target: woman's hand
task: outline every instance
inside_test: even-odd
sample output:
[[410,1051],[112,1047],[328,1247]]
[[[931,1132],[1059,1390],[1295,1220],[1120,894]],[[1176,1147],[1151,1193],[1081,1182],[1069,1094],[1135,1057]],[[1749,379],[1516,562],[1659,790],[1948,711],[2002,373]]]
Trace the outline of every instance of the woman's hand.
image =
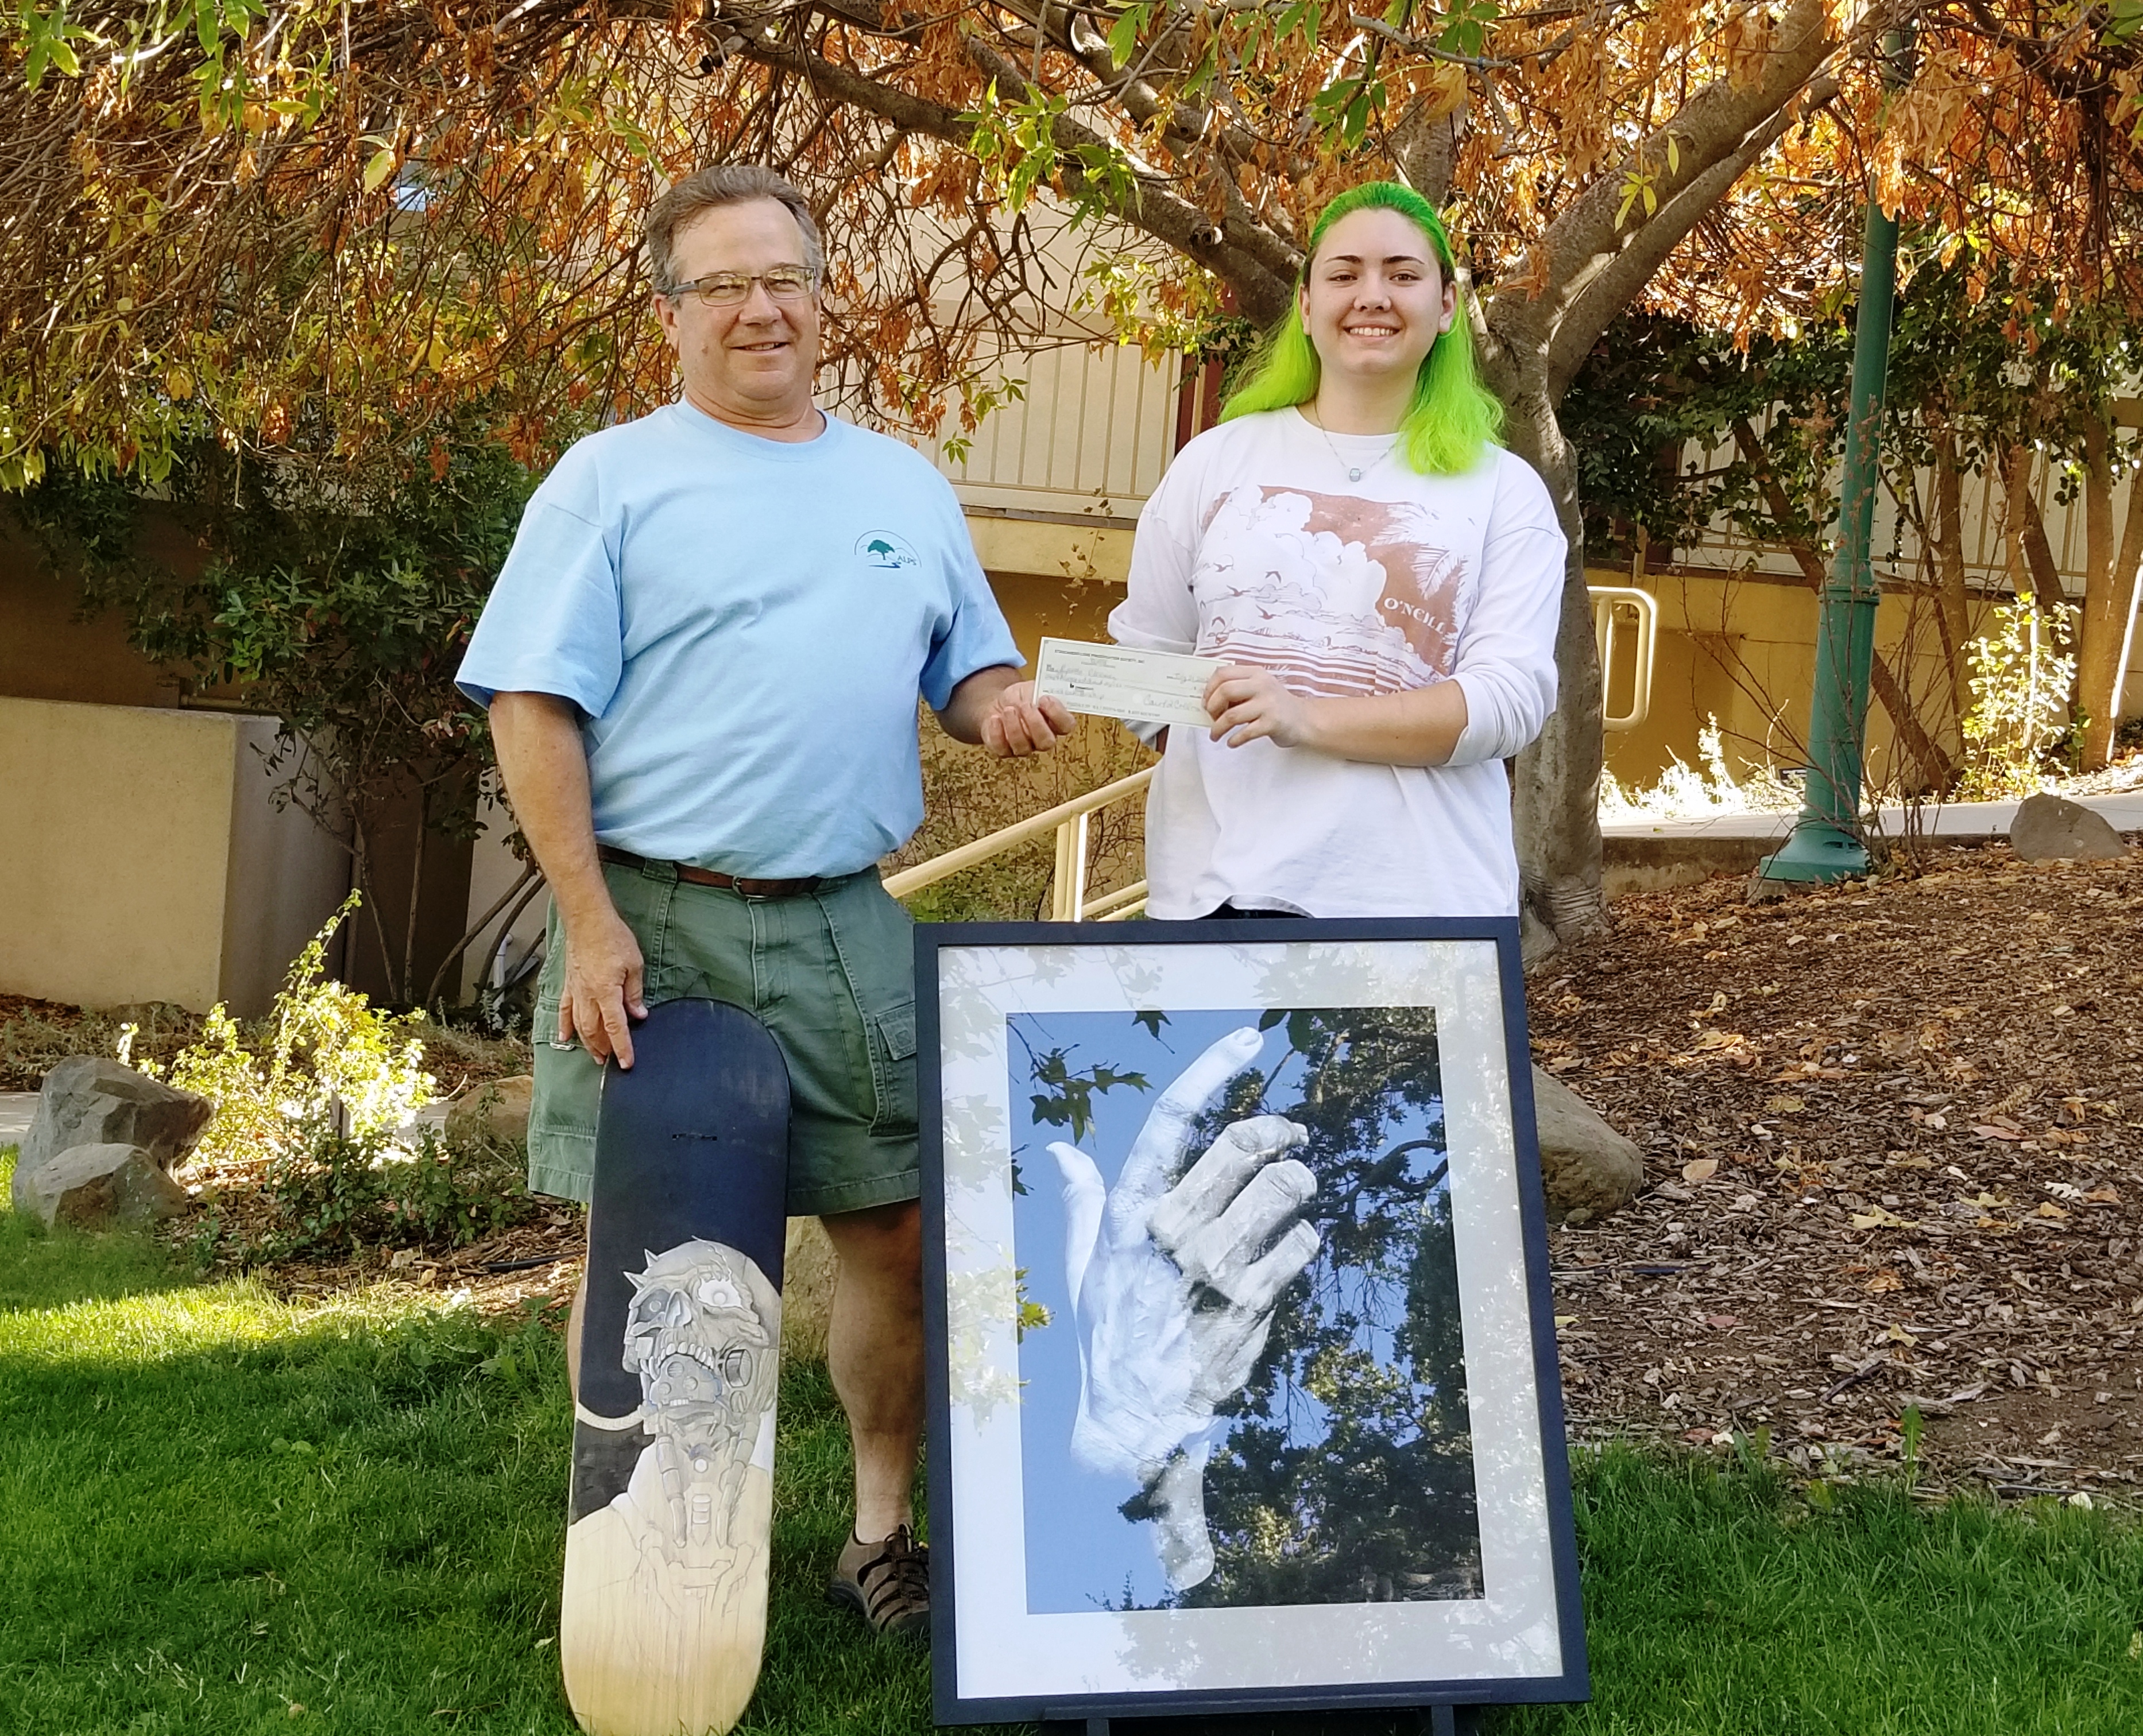
[[1211,678],[1202,698],[1213,722],[1210,739],[1235,749],[1263,737],[1282,747],[1313,750],[1338,759],[1398,766],[1437,766],[1447,764],[1467,726],[1468,715],[1465,687],[1458,680],[1443,680],[1428,686],[1395,693],[1318,698],[1294,693],[1270,670],[1230,663]]
[[1313,746],[1313,715],[1316,702],[1290,691],[1273,671],[1257,666],[1229,664],[1212,677],[1202,697],[1206,710],[1214,720],[1210,738],[1236,749],[1260,738],[1269,738],[1279,746],[1295,748]]

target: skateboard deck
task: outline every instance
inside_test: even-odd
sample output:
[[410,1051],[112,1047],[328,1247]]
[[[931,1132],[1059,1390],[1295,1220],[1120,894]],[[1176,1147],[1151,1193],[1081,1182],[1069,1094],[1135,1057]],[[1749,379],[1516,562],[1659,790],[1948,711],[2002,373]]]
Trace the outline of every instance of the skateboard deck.
[[564,1572],[560,1653],[566,1690],[577,1720],[591,1736],[702,1736],[728,1730],[743,1713],[760,1669],[765,1625],[785,1210],[789,1086],[775,1042],[750,1015],[725,1002],[689,998],[657,1005],[633,1031],[635,1067],[607,1067],[601,1098]]

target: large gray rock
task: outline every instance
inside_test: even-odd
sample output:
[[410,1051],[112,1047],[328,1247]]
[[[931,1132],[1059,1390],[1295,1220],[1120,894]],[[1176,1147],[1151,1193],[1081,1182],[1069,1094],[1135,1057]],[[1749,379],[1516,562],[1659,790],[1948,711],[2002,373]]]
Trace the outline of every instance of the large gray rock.
[[819,1219],[799,1217],[789,1219],[784,1261],[782,1328],[784,1357],[820,1361],[826,1353],[833,1297],[838,1279],[839,1260]]
[[[111,1221],[141,1222],[183,1209],[187,1197],[165,1175],[192,1145],[215,1111],[208,1099],[161,1084],[106,1056],[77,1056],[62,1060],[46,1075],[31,1129],[21,1145],[11,1189],[11,1203],[18,1213],[36,1212],[48,1225],[59,1215],[71,1222]],[[105,1154],[102,1170],[76,1155],[85,1149]],[[80,1191],[80,1205],[62,1211],[60,1201]],[[139,1165],[110,1155],[114,1153],[140,1153]]]
[[1532,1070],[1536,1113],[1547,1207],[1551,1222],[1582,1223],[1602,1218],[1627,1204],[1639,1191],[1644,1178],[1644,1161],[1639,1149],[1603,1120],[1588,1104],[1553,1076],[1536,1066]]
[[2016,855],[2028,861],[2111,859],[2126,855],[2129,848],[2105,817],[2083,805],[2051,794],[2038,794],[2022,801],[2007,835]]
[[532,1089],[532,1075],[510,1076],[468,1088],[448,1108],[445,1120],[446,1136],[454,1144],[469,1144],[482,1140],[526,1145]]
[[168,1171],[191,1147],[214,1113],[214,1105],[205,1097],[164,1085],[108,1057],[76,1055],[61,1061],[45,1076],[35,1118],[18,1155],[17,1178],[68,1149],[79,1145],[117,1144],[141,1147]]
[[152,1153],[138,1145],[106,1143],[73,1146],[47,1159],[31,1172],[18,1167],[13,1188],[15,1209],[35,1213],[48,1228],[61,1222],[88,1229],[111,1226],[139,1227],[183,1213],[189,1205],[189,1195],[171,1180]]

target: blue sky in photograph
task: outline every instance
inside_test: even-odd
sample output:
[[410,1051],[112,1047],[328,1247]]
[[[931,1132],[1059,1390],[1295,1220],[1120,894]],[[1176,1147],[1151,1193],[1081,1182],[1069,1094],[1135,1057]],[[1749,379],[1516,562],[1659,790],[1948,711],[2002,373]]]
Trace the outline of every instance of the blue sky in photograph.
[[[1059,1170],[1047,1147],[1057,1140],[1079,1144],[1111,1187],[1156,1098],[1213,1041],[1260,1018],[1257,1009],[1170,1013],[1156,1033],[1119,1011],[1012,1016],[1007,1021],[1015,1158],[1025,1190],[1014,1199],[1015,1255],[1028,1298],[1049,1309],[1052,1324],[1027,1333],[1020,1348],[1028,1608],[1033,1614],[1156,1605],[1168,1595],[1146,1523],[1127,1521],[1118,1510],[1136,1491],[1132,1482],[1085,1470],[1069,1454],[1080,1381],[1076,1330],[1064,1274],[1064,1220]],[[1052,1089],[1033,1081],[1031,1069],[1046,1054],[1062,1048],[1073,1072],[1088,1075],[1098,1066],[1145,1076],[1149,1090],[1122,1086],[1092,1096],[1093,1124],[1084,1138],[1072,1142],[1069,1128],[1034,1120],[1030,1100]],[[1438,1150],[1417,1154],[1409,1168],[1423,1177],[1441,1160],[1441,1105],[1425,1111],[1397,1101],[1385,1131],[1386,1146],[1430,1139]],[[1329,1412],[1299,1388],[1284,1396],[1291,1440],[1298,1445],[1322,1439],[1329,1427]],[[1283,1114],[1300,1098],[1304,1061],[1295,1056],[1267,1087],[1265,1110]],[[1289,1052],[1284,1027],[1268,1031],[1256,1066],[1269,1070]],[[1356,1340],[1381,1362],[1390,1362],[1390,1328],[1365,1327]],[[1283,1298],[1282,1308],[1314,1305],[1299,1283]]]

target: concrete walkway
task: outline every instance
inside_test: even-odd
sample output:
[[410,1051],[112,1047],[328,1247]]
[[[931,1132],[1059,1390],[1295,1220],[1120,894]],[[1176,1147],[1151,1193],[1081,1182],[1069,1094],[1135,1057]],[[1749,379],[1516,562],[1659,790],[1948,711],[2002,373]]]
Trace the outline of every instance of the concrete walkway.
[[27,1135],[33,1119],[38,1099],[37,1093],[0,1093],[0,1147],[19,1145]]
[[[1727,814],[1683,819],[1624,821],[1602,824],[1603,836],[1609,838],[1648,837],[1727,837],[1768,839],[1782,837],[1790,830],[1794,816],[1789,814]],[[2020,805],[2013,801],[1929,804],[1922,812],[1923,826],[1928,834],[1948,837],[2005,837]],[[2102,814],[2116,831],[2130,833],[2143,831],[2143,790],[2073,799]],[[1902,836],[1908,819],[1905,809],[1893,807],[1881,812],[1881,833],[1888,837]]]
[[[1748,873],[1790,833],[1795,816],[1789,814],[1720,814],[1694,819],[1603,823],[1604,891],[1611,901],[1631,893],[1694,883],[1720,873]],[[1954,804],[1924,808],[1920,819],[1924,834],[1962,845],[2004,840],[2020,804],[2005,802]],[[2076,799],[2103,815],[2117,832],[2132,835],[2143,830],[2143,790]],[[1885,809],[1880,817],[1880,834],[1894,838],[1904,835],[1908,815],[1903,809]]]

